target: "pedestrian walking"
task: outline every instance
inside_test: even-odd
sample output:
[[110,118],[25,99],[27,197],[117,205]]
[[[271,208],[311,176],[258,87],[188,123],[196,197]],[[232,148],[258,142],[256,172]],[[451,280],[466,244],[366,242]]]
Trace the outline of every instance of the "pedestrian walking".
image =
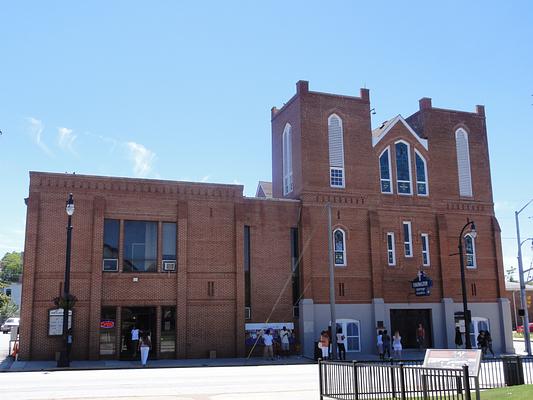
[[423,323],[419,323],[416,332],[417,344],[418,342],[419,349],[423,349],[423,348],[425,344],[425,330],[422,324]]
[[488,351],[490,351],[493,357],[495,356],[495,355],[492,348],[492,338],[490,333],[487,329],[487,331],[485,331],[485,338]]
[[380,330],[379,329],[376,342],[378,355],[381,360],[383,359],[383,332]]
[[269,328],[264,334],[263,332],[262,336],[264,345],[264,358],[267,359],[274,360],[273,345],[273,341],[274,339]]
[[342,331],[342,327],[338,327],[337,330],[337,345],[339,357],[340,360],[346,360],[346,352],[345,345],[344,340],[345,342],[345,336]]
[[456,326],[455,331],[455,342],[456,348],[462,348],[463,345],[462,334],[459,326]]
[[131,340],[132,354],[132,358],[135,359],[136,358],[139,345],[139,338],[140,332],[138,328],[134,325],[131,331]]
[[389,359],[391,355],[390,352],[391,342],[391,338],[387,330],[384,330],[382,335],[383,347],[383,358],[388,357]]
[[144,332],[143,332],[139,341],[138,342],[139,349],[141,357],[141,363],[143,367],[146,366],[147,361],[150,349],[151,349],[151,341],[148,335]]
[[321,333],[319,343],[318,345],[322,352],[322,359],[326,361],[329,357],[329,352],[330,338],[327,331],[323,330]]
[[401,359],[402,350],[401,337],[399,333],[399,331],[395,331],[395,333],[393,337],[393,354],[395,358]]

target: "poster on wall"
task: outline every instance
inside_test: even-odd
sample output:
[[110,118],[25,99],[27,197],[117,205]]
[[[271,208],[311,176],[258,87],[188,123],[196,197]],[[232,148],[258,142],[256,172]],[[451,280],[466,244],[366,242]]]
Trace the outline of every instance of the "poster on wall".
[[[49,310],[49,314],[48,333],[49,336],[61,336],[63,332],[63,309],[53,309]],[[69,330],[72,326],[72,310],[69,310],[68,325]]]

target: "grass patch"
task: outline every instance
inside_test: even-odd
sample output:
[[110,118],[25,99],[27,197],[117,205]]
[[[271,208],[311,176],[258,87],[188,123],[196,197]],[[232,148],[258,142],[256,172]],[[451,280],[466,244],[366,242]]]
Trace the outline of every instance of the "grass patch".
[[[481,400],[529,400],[533,399],[533,385],[519,385],[517,386],[513,386],[494,389],[489,390],[481,392]],[[473,399],[475,399],[475,395],[473,392]]]
[[522,339],[523,341],[524,337],[524,334],[522,333],[518,333],[515,331],[513,331],[513,338],[518,339]]

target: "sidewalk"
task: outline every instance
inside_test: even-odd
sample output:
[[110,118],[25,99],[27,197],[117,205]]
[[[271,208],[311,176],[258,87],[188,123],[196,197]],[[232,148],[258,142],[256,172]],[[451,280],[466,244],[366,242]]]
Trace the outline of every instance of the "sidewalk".
[[[209,359],[177,359],[149,360],[146,368],[176,368],[209,367],[248,366],[277,365],[288,365],[309,364],[316,363],[312,360],[298,356],[290,356],[292,357],[278,359],[271,361],[260,358],[231,358]],[[0,367],[0,372],[19,372],[44,371],[94,370],[107,369],[138,369],[142,368],[140,361],[99,360],[97,361],[72,361],[69,368],[58,368],[56,361],[15,361],[4,366]]]

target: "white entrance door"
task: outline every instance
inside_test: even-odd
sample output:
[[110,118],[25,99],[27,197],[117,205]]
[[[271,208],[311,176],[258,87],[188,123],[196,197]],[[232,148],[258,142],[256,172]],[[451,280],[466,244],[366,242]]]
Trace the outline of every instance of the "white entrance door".
[[361,352],[360,339],[360,325],[359,321],[355,320],[347,319],[337,319],[337,329],[342,329],[342,333],[345,337],[344,341],[345,347],[347,352]]
[[488,331],[489,331],[489,322],[487,318],[477,317],[472,317],[472,321],[471,322],[469,332],[470,330],[470,335],[472,348],[478,348],[477,345],[477,338],[479,334],[479,332],[483,330]]

